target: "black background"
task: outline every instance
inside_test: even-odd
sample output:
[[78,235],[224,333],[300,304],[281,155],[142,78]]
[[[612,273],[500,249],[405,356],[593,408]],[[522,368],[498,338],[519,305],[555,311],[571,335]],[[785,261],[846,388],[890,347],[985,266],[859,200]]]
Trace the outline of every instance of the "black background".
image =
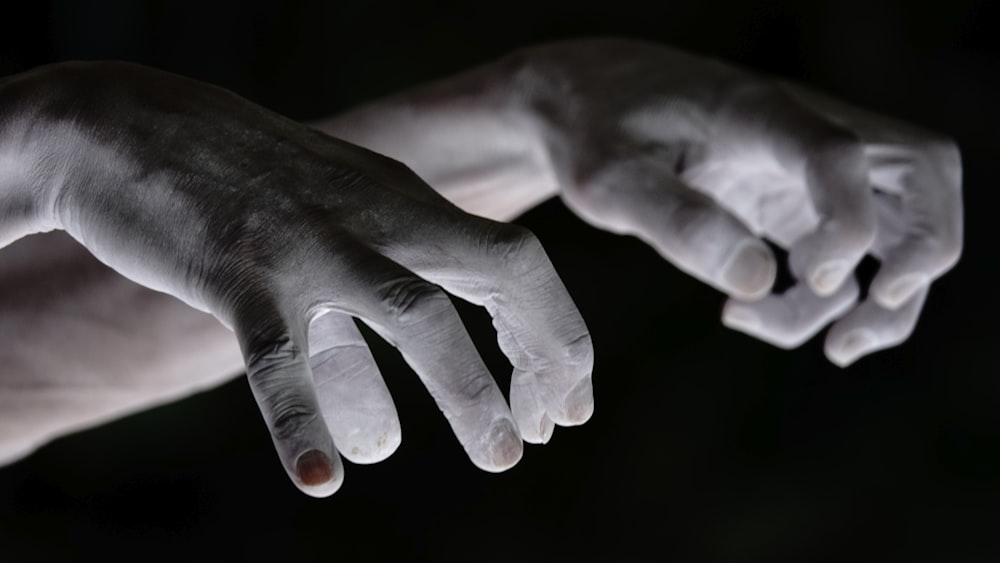
[[[821,337],[794,351],[781,351],[720,327],[722,295],[688,278],[636,241],[590,229],[553,199],[518,220],[537,232],[592,329],[596,351],[597,414],[584,428],[558,431],[549,446],[528,448],[521,464],[503,475],[482,474],[469,463],[428,396],[394,351],[380,343],[373,346],[403,418],[404,443],[392,459],[371,467],[348,466],[345,485],[332,499],[310,500],[287,482],[244,380],[56,442],[16,465],[0,469],[0,561],[190,560],[335,561],[339,560],[528,561],[588,560],[725,562],[778,561],[1000,561],[1000,380],[994,324],[999,314],[993,224],[1000,79],[996,67],[997,3],[947,0],[921,2],[676,0],[661,2],[309,2],[135,2],[119,1],[4,6],[0,36],[0,73],[14,73],[46,62],[69,59],[129,59],[216,83],[296,119],[311,119],[484,62],[520,46],[564,37],[612,35],[646,38],[800,80],[855,103],[950,134],[963,149],[967,248],[957,268],[935,284],[916,332],[906,344],[842,370],[824,362]],[[461,308],[495,374],[507,371],[482,312]]]

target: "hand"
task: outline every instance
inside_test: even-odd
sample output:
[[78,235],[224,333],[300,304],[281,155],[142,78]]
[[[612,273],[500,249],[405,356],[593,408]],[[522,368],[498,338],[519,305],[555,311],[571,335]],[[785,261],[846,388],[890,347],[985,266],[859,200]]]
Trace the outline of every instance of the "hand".
[[[731,296],[723,311],[724,324],[781,347],[796,347],[836,319],[826,337],[826,356],[842,367],[868,353],[901,343],[912,332],[931,282],[955,265],[962,248],[961,165],[957,147],[946,139],[798,88],[718,63],[654,45],[627,41],[603,40],[556,44],[520,52],[519,82],[535,115],[565,203],[588,222],[612,232],[637,235],[679,268]],[[770,294],[777,263],[764,238],[789,251],[789,268],[799,282],[781,295]],[[882,264],[861,304],[853,270],[867,253]]]
[[[121,62],[47,66],[0,83],[0,107],[5,108],[0,143],[5,155],[0,202],[6,219],[0,245],[34,232],[63,228],[102,261],[137,283],[174,295],[194,307],[211,313],[235,331],[246,364],[247,376],[285,470],[302,491],[319,497],[334,493],[344,477],[338,451],[354,462],[375,462],[390,454],[400,441],[399,425],[391,397],[351,316],[359,318],[397,347],[434,397],[472,461],[483,470],[501,471],[515,464],[522,454],[522,440],[546,442],[554,425],[582,424],[592,414],[592,347],[587,329],[536,238],[524,229],[466,215],[430,189],[404,166],[354,145],[338,141],[259,108],[226,91],[169,74]],[[490,310],[501,347],[514,365],[510,409],[487,370],[443,289]]]

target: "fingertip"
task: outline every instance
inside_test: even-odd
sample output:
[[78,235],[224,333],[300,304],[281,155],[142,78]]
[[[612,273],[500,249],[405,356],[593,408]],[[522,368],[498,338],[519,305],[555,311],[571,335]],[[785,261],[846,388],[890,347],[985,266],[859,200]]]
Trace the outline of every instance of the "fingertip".
[[[814,295],[825,298],[835,295],[852,276],[855,268],[871,247],[871,237],[834,222],[827,222],[819,228],[794,243],[789,253],[789,263],[793,276],[803,281]],[[864,231],[860,226],[857,230]]]
[[550,441],[555,429],[555,423],[545,414],[543,414],[540,421],[539,426],[539,444],[546,444]]
[[470,458],[476,466],[485,471],[495,473],[506,471],[518,463],[523,455],[523,442],[516,426],[510,419],[502,418],[493,423],[488,432],[477,445],[479,452],[470,452]]
[[337,439],[336,442],[342,455],[354,464],[369,465],[384,461],[396,452],[401,444],[402,438],[398,420],[394,420],[392,424],[376,435],[369,433],[364,434],[363,437],[352,439]]
[[729,300],[724,307],[722,318],[723,325],[728,328],[749,334],[755,335],[760,331],[761,325],[761,321],[759,315],[748,306],[740,305],[737,301]]
[[544,412],[538,417],[527,421],[523,421],[518,424],[523,442],[531,444],[543,445],[548,443],[554,434],[555,424]]
[[846,368],[865,355],[877,349],[879,344],[877,336],[873,331],[866,329],[855,329],[841,335],[831,333],[824,346],[826,355],[830,361],[839,367]]
[[763,297],[769,292],[774,283],[777,272],[777,262],[772,252],[767,246],[757,239],[750,239],[741,244],[732,254],[723,269],[723,280],[728,291],[732,295],[744,300],[755,300]]
[[926,274],[918,273],[912,273],[895,278],[888,282],[883,279],[872,280],[871,293],[878,305],[890,310],[897,310],[930,283],[930,278]]
[[568,425],[581,425],[585,423],[592,417],[594,410],[594,399],[592,382],[592,378],[588,376],[584,378],[573,387],[566,396],[565,403],[565,418]]
[[310,496],[317,498],[329,497],[339,489],[343,482],[344,471],[339,456],[334,455],[333,459],[322,451],[314,449],[306,452],[299,456],[295,464],[295,472],[294,481],[301,491]]
[[510,402],[511,412],[524,442],[535,444],[544,444],[550,440],[554,429],[554,422],[545,414],[545,409],[536,394],[536,387],[534,375],[526,372],[515,370],[512,378],[513,380],[510,393]]
[[323,453],[318,450],[311,450],[302,454],[298,459],[296,463],[296,472],[301,482],[305,485],[310,487],[320,485],[329,481],[333,478],[333,468],[331,460]]

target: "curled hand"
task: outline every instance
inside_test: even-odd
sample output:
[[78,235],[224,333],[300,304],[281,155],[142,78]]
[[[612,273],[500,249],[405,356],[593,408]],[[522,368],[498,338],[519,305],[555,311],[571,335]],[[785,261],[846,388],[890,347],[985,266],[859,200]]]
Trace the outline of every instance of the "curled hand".
[[[359,319],[397,347],[435,399],[473,463],[486,471],[501,471],[514,465],[522,456],[522,441],[547,442],[555,426],[586,422],[594,408],[590,381],[593,357],[589,333],[536,237],[522,228],[469,216],[443,199],[402,164],[361,148],[329,137],[267,111],[221,89],[151,69],[123,63],[77,63],[44,67],[6,81],[0,90],[3,107],[3,184],[8,187],[0,246],[33,232],[63,228],[105,263],[135,282],[173,295],[215,316],[234,330],[245,360],[247,376],[284,468],[300,490],[318,497],[334,493],[344,477],[339,453],[357,463],[377,462],[392,453],[400,441],[400,427],[392,399],[354,319]],[[478,354],[446,292],[484,307],[492,314],[500,346],[514,366],[509,405]]]

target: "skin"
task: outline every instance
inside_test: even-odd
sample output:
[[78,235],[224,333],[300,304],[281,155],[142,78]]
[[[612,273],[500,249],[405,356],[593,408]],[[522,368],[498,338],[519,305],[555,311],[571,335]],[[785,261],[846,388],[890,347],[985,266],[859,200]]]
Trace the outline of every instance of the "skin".
[[[245,368],[284,467],[298,488],[317,497],[333,493],[344,479],[338,453],[357,463],[374,463],[392,454],[402,438],[393,402],[352,316],[397,346],[428,387],[475,465],[493,472],[511,467],[521,456],[521,441],[545,443],[556,425],[578,425],[592,415],[592,348],[585,326],[535,237],[502,223],[557,194],[584,220],[613,232],[639,236],[674,265],[728,295],[724,324],[781,347],[795,347],[834,321],[826,337],[826,355],[839,366],[906,339],[913,329],[930,283],[953,266],[961,251],[961,164],[955,144],[937,135],[838,102],[799,87],[659,46],[619,40],[587,40],[535,47],[463,74],[312,124],[322,135],[207,85],[127,64],[59,65],[9,79],[0,88],[4,114],[0,164],[6,193],[4,242],[38,231],[65,229],[16,242],[0,254],[5,338],[0,459],[14,460],[56,436],[218,384]],[[509,409],[441,290],[487,307],[514,368]],[[780,295],[771,294],[777,263],[764,238],[788,250],[796,285]],[[851,272],[867,253],[882,263],[863,303]]]

